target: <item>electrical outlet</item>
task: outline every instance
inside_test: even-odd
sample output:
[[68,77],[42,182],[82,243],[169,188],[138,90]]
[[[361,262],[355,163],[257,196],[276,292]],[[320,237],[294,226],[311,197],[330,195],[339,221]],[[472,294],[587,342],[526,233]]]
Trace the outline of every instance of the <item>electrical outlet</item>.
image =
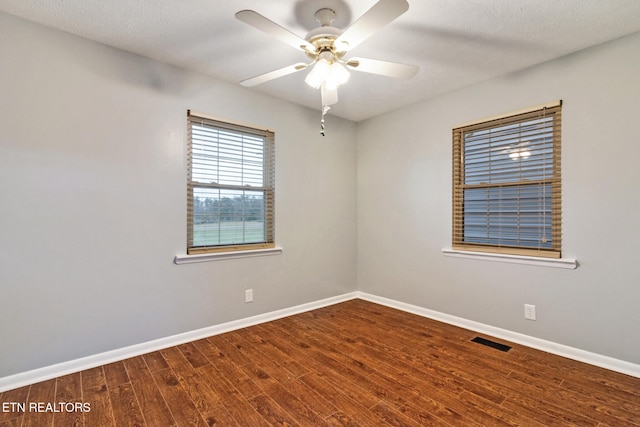
[[525,319],[534,320],[535,322],[536,318],[536,309],[535,305],[528,304],[524,304],[524,315]]
[[245,292],[245,303],[248,303],[253,301],[253,289],[246,289]]

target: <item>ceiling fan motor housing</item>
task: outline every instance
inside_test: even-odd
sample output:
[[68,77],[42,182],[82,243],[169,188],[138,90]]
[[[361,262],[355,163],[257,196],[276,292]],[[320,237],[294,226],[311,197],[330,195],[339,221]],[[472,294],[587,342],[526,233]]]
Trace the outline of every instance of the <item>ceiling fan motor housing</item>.
[[307,56],[313,59],[325,59],[331,62],[337,61],[345,55],[346,50],[342,50],[336,49],[334,42],[342,33],[342,30],[331,25],[337,15],[332,9],[324,8],[319,10],[315,13],[315,17],[321,26],[313,29],[307,33],[305,39],[316,47],[316,52],[306,52]]

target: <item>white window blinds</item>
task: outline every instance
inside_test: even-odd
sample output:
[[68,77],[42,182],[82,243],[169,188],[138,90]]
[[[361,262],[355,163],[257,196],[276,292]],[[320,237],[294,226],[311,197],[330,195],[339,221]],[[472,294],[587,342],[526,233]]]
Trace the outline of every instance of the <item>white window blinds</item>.
[[187,253],[193,254],[220,251],[254,249],[274,246],[274,185],[275,177],[274,132],[232,124],[194,115],[189,112],[188,117],[188,202]]
[[453,246],[458,249],[553,257],[560,257],[561,239],[561,166],[560,161],[561,103],[526,112],[459,127],[453,130]]

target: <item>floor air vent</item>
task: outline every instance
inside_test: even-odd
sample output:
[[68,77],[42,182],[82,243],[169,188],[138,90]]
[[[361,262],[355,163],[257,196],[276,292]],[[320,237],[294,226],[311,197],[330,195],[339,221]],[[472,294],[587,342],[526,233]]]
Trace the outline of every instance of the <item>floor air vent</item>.
[[487,346],[494,348],[501,351],[505,352],[509,351],[512,347],[502,344],[489,340],[480,337],[476,337],[471,340],[471,341]]

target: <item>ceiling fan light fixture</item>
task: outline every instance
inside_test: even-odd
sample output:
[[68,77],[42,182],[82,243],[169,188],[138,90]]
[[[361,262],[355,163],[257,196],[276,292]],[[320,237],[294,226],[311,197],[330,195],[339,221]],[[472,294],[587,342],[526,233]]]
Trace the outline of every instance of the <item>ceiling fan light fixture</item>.
[[331,89],[336,88],[341,85],[347,82],[349,78],[350,74],[344,65],[337,62],[331,64],[325,79],[325,85]]
[[331,65],[328,61],[324,59],[319,59],[316,63],[306,77],[305,81],[307,84],[315,89],[319,89],[325,80],[329,72]]
[[318,90],[322,85],[328,89],[334,89],[348,81],[350,74],[346,68],[341,64],[337,62],[331,62],[325,59],[319,59],[316,63],[305,79],[306,84]]

